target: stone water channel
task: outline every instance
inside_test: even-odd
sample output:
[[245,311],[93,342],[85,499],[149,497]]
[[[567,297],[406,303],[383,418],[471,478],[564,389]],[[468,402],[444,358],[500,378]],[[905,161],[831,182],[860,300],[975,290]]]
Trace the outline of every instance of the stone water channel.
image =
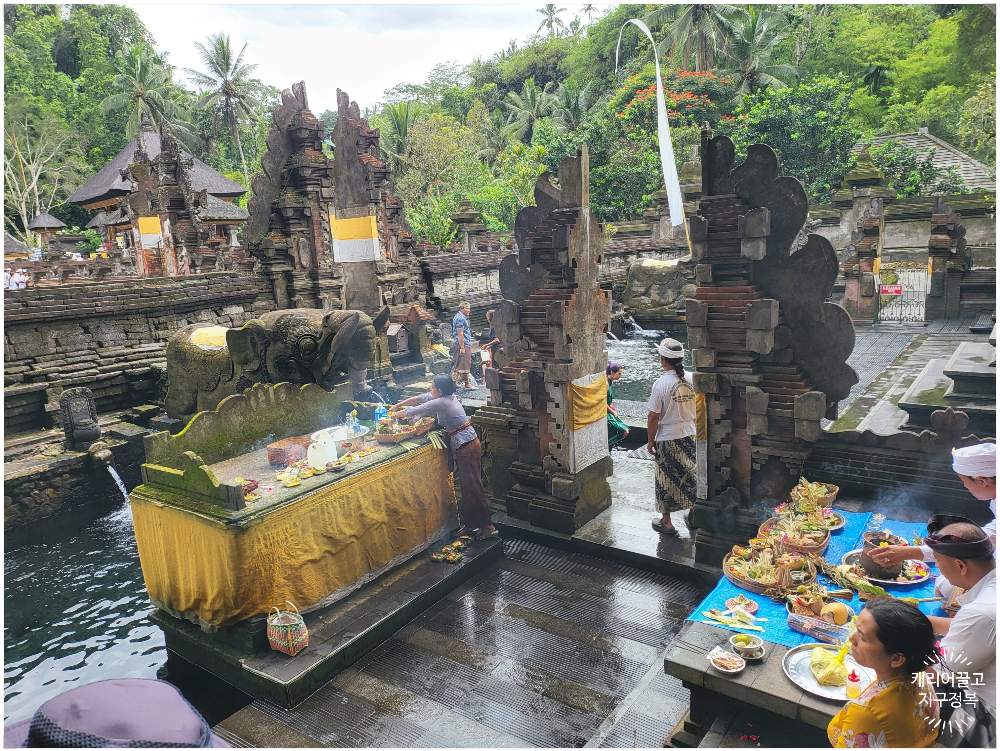
[[[96,520],[73,528],[53,531],[33,541],[5,551],[4,686],[4,724],[28,718],[43,701],[74,685],[112,678],[162,676],[166,655],[162,632],[146,618],[152,609],[145,591],[128,504],[123,501],[112,511]],[[655,347],[664,332],[638,330],[620,341],[608,340],[609,358],[624,365],[626,371],[616,388],[616,399],[645,403],[652,384],[661,372]]]

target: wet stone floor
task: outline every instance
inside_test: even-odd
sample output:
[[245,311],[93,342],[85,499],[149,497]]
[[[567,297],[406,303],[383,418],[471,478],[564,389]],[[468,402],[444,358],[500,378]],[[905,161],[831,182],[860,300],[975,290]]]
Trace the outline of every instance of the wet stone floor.
[[689,696],[678,680],[663,673],[662,655],[687,614],[707,592],[701,585],[527,542],[507,541],[502,559],[447,596],[300,705],[289,711],[260,699],[220,723],[215,729],[233,745],[362,747],[660,747],[685,714]]

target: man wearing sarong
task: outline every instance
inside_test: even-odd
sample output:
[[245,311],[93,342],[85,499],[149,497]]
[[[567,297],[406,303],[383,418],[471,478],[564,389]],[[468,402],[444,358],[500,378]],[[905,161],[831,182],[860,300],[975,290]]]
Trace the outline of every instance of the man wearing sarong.
[[686,374],[683,366],[684,349],[681,343],[671,338],[664,338],[657,347],[664,372],[653,386],[647,406],[647,451],[656,456],[655,485],[656,510],[662,515],[652,522],[652,527],[665,536],[678,534],[669,514],[673,511],[688,510],[687,523],[690,528],[690,510],[694,504],[697,488],[696,445],[696,395],[693,389],[690,374]]

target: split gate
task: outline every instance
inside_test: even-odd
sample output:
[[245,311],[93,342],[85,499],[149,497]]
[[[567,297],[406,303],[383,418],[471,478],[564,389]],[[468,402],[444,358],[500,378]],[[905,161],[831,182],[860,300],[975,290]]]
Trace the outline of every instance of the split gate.
[[880,296],[879,321],[924,321],[926,298],[928,287],[928,266],[910,262],[882,263],[876,278]]

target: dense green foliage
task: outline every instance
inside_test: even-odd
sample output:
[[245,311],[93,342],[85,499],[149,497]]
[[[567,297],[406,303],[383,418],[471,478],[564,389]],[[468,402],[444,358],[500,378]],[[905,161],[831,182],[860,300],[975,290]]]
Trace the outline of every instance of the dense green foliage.
[[[420,165],[394,162],[394,173],[407,201],[407,214],[421,238],[448,239],[455,228],[446,218],[464,196],[482,213],[491,229],[510,228],[518,193],[528,202],[534,171],[526,166],[512,175],[508,165],[534,146],[538,164],[552,171],[585,140],[590,147],[592,207],[600,220],[637,219],[662,184],[656,132],[655,76],[652,45],[635,27],[624,27],[617,72],[615,68],[619,34],[628,18],[644,18],[658,46],[677,166],[689,158],[703,122],[733,139],[741,156],[751,142],[765,142],[777,150],[784,170],[803,181],[812,202],[828,202],[854,163],[851,147],[879,135],[914,132],[925,122],[932,133],[990,165],[995,165],[995,16],[984,6],[842,5],[623,5],[612,7],[600,18],[575,19],[586,32],[571,33],[569,15],[554,4],[541,7],[539,32],[520,47],[515,41],[491,57],[476,60],[467,67],[439,66],[425,84],[402,84],[385,93],[388,102],[410,98],[423,106],[413,132],[446,127],[462,139],[450,156],[449,168],[422,174]],[[900,143],[891,141],[872,154],[891,186],[905,196],[964,190],[956,171],[944,173]]]
[[199,91],[182,87],[166,53],[154,50],[154,39],[131,8],[115,5],[5,5],[4,73],[5,169],[4,210],[5,230],[35,245],[37,238],[23,228],[40,211],[48,211],[70,226],[83,226],[91,219],[89,212],[65,202],[68,195],[125,147],[145,116],[155,123],[166,119],[195,156],[243,185],[260,164],[267,124],[261,117],[277,99],[278,90],[248,76],[250,70],[221,34],[208,40]]
[[[465,65],[443,61],[422,83],[403,82],[384,92],[383,102],[366,111],[382,134],[382,147],[417,238],[440,244],[452,241],[457,228],[448,218],[466,198],[495,233],[508,233],[518,209],[533,202],[533,184],[542,169],[554,170],[585,141],[591,152],[591,202],[599,220],[637,219],[662,184],[656,131],[653,44],[627,20],[646,19],[658,47],[677,167],[689,157],[703,122],[733,139],[741,155],[753,141],[775,147],[784,169],[804,182],[812,202],[828,202],[853,164],[850,148],[875,136],[914,132],[926,121],[931,133],[993,167],[996,161],[995,15],[986,5],[618,5],[598,17],[590,5],[574,16],[556,3],[539,8],[537,34]],[[87,213],[63,203],[65,196],[126,144],[139,108],[154,120],[166,118],[198,157],[242,184],[259,164],[268,122],[264,116],[278,92],[251,78],[253,51],[221,46],[221,33],[208,38],[199,92],[186,89],[133,11],[120,5],[18,6],[5,10],[5,145],[5,220],[16,233],[36,210],[48,208],[69,225],[84,225]],[[942,174],[899,143],[890,143],[872,153],[891,185],[904,196],[963,189],[955,174]],[[134,85],[140,58],[157,95]],[[337,115],[328,110],[319,115],[329,130]],[[13,173],[19,173],[40,175],[35,184]]]

